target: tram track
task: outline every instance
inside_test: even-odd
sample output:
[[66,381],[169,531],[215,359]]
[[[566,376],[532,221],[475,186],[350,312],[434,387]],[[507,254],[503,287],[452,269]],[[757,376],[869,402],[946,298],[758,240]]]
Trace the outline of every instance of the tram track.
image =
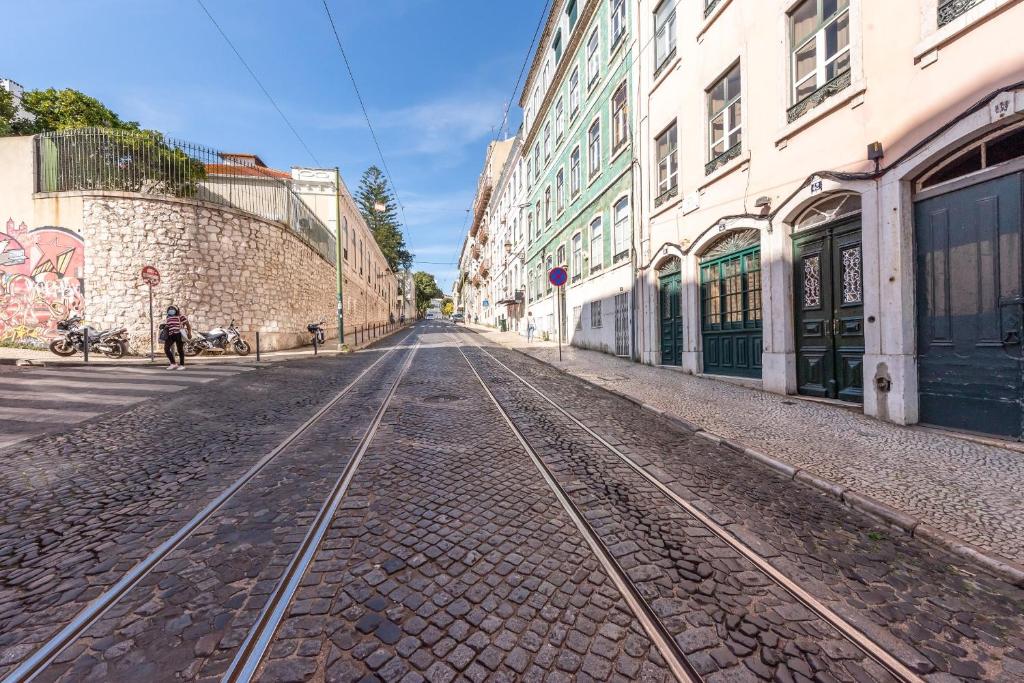
[[[319,408],[302,424],[234,480],[174,533],[146,555],[112,585],[94,598],[54,635],[46,639],[2,679],[2,683],[21,683],[33,680],[40,674],[63,652],[84,635],[176,550],[180,548],[199,528],[213,519],[243,489],[316,425],[332,410],[379,368],[415,334],[414,329],[375,360]],[[399,376],[403,374],[419,344],[409,354]]]
[[[488,357],[508,375],[603,448],[658,491],[675,506],[739,555],[799,604],[825,623],[896,680],[918,683],[924,680],[891,653],[776,568],[765,558],[705,513],[670,488],[588,425],[560,405],[547,394],[477,343],[466,341],[467,345]],[[624,593],[634,597],[628,600],[667,660],[678,654],[680,658],[671,669],[681,681],[703,680],[685,655],[681,653],[670,631],[643,597],[643,591],[635,585],[573,501],[570,495],[558,481],[553,471],[533,447],[507,407],[501,404],[463,348],[465,333],[455,334],[456,344],[476,377],[570,515]]]

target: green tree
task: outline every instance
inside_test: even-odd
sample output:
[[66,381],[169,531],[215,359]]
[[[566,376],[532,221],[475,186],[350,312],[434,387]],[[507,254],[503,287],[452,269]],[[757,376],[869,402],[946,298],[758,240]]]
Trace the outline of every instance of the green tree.
[[15,134],[24,135],[78,128],[95,127],[134,130],[139,130],[139,123],[132,121],[124,121],[119,116],[96,99],[74,89],[50,89],[25,91],[22,96],[22,108],[34,116],[33,120],[24,119],[14,122],[12,127]]
[[11,134],[13,129],[13,122],[16,111],[12,94],[3,88],[0,88],[0,136],[6,136]]
[[363,173],[355,199],[361,213],[393,272],[411,268],[413,256],[407,247],[398,218],[398,206],[384,173],[376,166],[372,166]]
[[416,288],[416,303],[417,311],[422,315],[428,307],[431,299],[442,297],[443,293],[437,284],[434,275],[423,271],[418,271],[413,274],[413,278]]

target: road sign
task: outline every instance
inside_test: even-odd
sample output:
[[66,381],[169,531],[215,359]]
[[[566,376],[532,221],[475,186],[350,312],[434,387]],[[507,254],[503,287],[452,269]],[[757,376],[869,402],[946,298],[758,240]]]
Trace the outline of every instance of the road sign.
[[159,272],[154,266],[147,265],[142,269],[141,276],[143,282],[149,286],[152,287],[159,285],[161,277]]
[[561,267],[554,267],[549,272],[549,282],[556,287],[561,287],[566,284],[568,278],[568,274],[565,268]]

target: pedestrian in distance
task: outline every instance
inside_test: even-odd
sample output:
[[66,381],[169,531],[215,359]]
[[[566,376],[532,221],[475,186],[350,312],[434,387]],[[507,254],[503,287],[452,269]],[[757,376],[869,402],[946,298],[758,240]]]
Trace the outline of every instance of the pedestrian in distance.
[[[187,332],[189,338],[192,334],[192,329],[189,320],[177,306],[172,304],[167,308],[162,333],[165,353],[170,362],[167,370],[183,370],[185,366],[184,339],[183,331]],[[175,347],[179,361],[175,360]]]
[[526,330],[528,343],[532,343],[536,328],[532,312],[529,312],[527,319],[527,326]]

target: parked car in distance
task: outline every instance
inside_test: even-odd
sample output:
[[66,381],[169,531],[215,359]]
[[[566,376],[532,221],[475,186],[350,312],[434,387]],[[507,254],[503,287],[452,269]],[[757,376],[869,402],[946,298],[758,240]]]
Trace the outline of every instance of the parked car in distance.
[[451,319],[453,323],[461,323],[465,321],[465,317],[463,313],[456,313],[452,315]]

